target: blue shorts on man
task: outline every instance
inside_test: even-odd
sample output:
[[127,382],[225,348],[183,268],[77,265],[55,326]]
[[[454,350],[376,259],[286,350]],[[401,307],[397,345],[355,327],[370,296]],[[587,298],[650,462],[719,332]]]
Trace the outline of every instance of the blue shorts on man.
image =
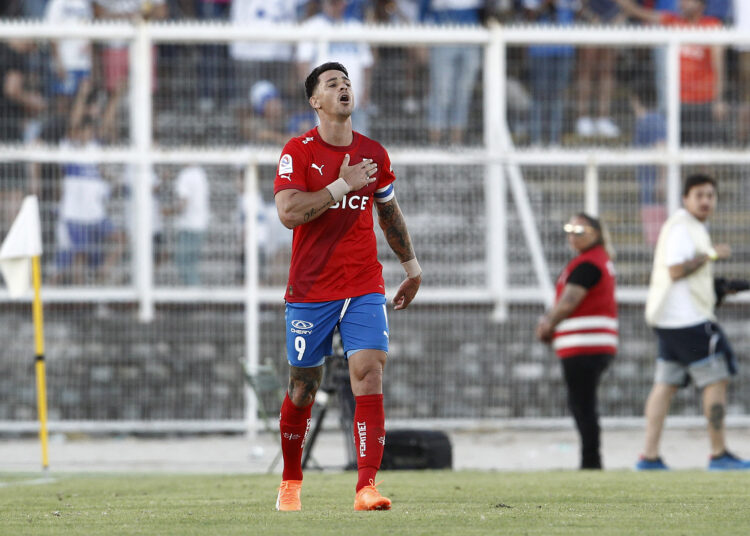
[[688,386],[691,380],[699,388],[727,379],[737,372],[736,358],[732,348],[725,334],[717,323],[709,321],[688,327],[672,329],[654,328],[658,338],[659,353],[656,367],[655,378],[657,382],[683,387]]
[[332,340],[334,331],[337,326],[341,336],[345,357],[348,358],[359,350],[372,349],[388,352],[389,335],[385,296],[378,293],[373,293],[348,299],[325,302],[301,303],[287,303],[285,311],[287,358],[290,365],[295,367],[306,368],[321,366],[325,362],[325,357],[332,354]]

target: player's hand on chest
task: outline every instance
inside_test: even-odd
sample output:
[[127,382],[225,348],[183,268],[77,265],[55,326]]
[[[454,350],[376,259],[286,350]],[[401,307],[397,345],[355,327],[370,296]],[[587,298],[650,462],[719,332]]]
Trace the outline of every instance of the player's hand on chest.
[[344,157],[314,158],[310,158],[306,175],[308,191],[320,190],[335,181],[340,177],[345,177],[350,184],[355,183],[355,189],[346,194],[342,200],[328,209],[335,209],[365,211],[372,207],[373,197],[376,187],[378,172],[378,165],[370,158],[366,158],[359,154],[348,158]]

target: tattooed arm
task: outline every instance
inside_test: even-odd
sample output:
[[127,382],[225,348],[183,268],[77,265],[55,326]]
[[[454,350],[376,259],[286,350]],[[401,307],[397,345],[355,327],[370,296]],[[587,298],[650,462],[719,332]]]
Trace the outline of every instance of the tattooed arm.
[[555,326],[572,314],[577,308],[583,300],[588,292],[588,289],[580,285],[569,283],[564,288],[560,298],[550,311],[548,312],[539,319],[536,330],[536,336],[540,341],[549,343],[552,339]]
[[[376,203],[379,220],[379,224],[390,247],[402,263],[416,259],[414,251],[404,218],[395,197],[384,203]],[[415,297],[421,283],[421,274],[414,277],[408,277],[402,282],[393,299],[394,309],[405,309]]]
[[305,192],[298,190],[290,189],[279,191],[275,196],[275,201],[279,217],[281,221],[287,228],[292,229],[297,226],[306,223],[315,219],[325,212],[328,208],[336,203],[331,194],[326,188],[313,192]]
[[690,276],[710,260],[728,259],[731,255],[731,247],[727,244],[716,244],[713,249],[715,256],[711,257],[709,254],[703,253],[697,255],[693,258],[679,264],[669,266],[668,271],[673,282]]

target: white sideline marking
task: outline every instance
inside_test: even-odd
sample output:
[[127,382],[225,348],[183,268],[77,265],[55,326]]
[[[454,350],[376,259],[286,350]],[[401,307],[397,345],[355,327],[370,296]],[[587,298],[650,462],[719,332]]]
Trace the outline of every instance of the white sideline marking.
[[0,482],[0,487],[9,487],[19,485],[39,485],[57,482],[57,478],[51,478],[47,477],[45,478],[41,478],[29,480],[25,480],[10,482]]

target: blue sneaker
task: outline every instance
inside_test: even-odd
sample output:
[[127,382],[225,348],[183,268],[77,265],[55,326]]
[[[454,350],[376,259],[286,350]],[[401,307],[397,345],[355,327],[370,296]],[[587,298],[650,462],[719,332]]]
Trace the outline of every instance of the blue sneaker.
[[750,461],[740,459],[728,451],[726,449],[720,456],[711,456],[708,466],[708,471],[748,470],[750,470]]
[[660,457],[653,459],[649,459],[641,456],[635,466],[636,471],[666,470],[669,469]]

